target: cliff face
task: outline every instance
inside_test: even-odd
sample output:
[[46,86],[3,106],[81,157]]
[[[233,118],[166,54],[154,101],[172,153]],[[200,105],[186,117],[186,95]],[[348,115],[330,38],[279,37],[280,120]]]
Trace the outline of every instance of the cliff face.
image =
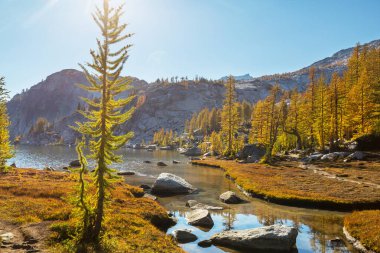
[[[65,143],[74,143],[76,134],[68,127],[78,121],[84,120],[76,112],[79,103],[84,103],[80,100],[80,96],[93,98],[94,95],[82,90],[75,85],[79,83],[88,84],[82,72],[75,70],[64,70],[51,75],[45,80],[33,86],[28,90],[13,97],[8,104],[8,109],[11,122],[11,137],[23,136],[22,142],[38,144],[39,138],[29,138],[29,130],[39,117],[44,117],[53,125],[55,138],[62,137]],[[175,84],[166,84],[148,83],[133,77],[133,90],[140,98],[140,103],[134,116],[128,123],[120,127],[117,131],[124,132],[131,129],[136,133],[133,142],[147,141],[151,140],[154,131],[163,128],[179,131],[183,130],[185,120],[190,118],[192,114],[197,112],[206,107],[220,107],[223,101],[224,93],[224,87],[220,84],[213,84],[206,82],[197,83],[191,82],[187,85]],[[311,66],[316,67],[317,75],[324,74],[328,80],[335,71],[340,73],[344,71],[348,59],[352,52],[352,48],[339,51],[331,56],[295,72],[265,76],[252,79],[249,75],[237,80],[236,88],[238,99],[253,102],[266,97],[270,88],[278,82],[284,89],[291,89],[297,86],[299,90],[304,90],[308,82],[308,73]],[[368,43],[368,47],[380,47],[380,40]]]

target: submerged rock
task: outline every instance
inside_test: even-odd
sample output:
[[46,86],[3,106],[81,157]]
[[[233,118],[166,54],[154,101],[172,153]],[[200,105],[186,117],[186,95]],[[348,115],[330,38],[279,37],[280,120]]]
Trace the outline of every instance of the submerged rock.
[[196,235],[193,234],[191,230],[187,229],[179,229],[172,232],[173,237],[180,243],[187,243],[195,241],[198,239]]
[[192,185],[182,178],[173,174],[167,173],[161,173],[157,179],[156,180],[152,188],[152,193],[164,195],[167,194],[171,195],[172,194],[187,194],[191,193],[197,189],[192,186]]
[[143,184],[139,186],[141,187],[139,188],[145,189],[143,190],[148,190],[152,188],[148,185],[144,184]]
[[200,241],[198,244],[198,246],[203,248],[207,248],[212,246],[212,241],[210,240],[202,240],[204,241]]
[[81,165],[80,161],[79,160],[75,160],[69,163],[70,168],[71,167],[75,167],[73,168],[77,167],[80,167]]
[[188,224],[195,226],[207,227],[211,227],[215,224],[214,223],[208,210],[202,209],[197,209],[188,213],[186,217]]
[[273,225],[259,228],[243,230],[234,230],[226,231],[216,234],[210,238],[214,245],[218,245],[233,248],[247,250],[267,250],[268,252],[277,251],[290,251],[293,246],[295,245],[298,232],[296,228],[283,225]]
[[117,172],[117,175],[123,176],[130,175],[135,175],[136,173],[132,171],[121,171]]
[[179,164],[180,162],[181,161],[173,160],[173,164]]
[[165,163],[163,162],[159,162],[158,161],[157,166],[165,167],[163,166],[169,166]]
[[239,197],[237,196],[235,192],[229,191],[226,192],[220,195],[220,197],[219,197],[222,202],[229,204],[238,204],[244,201]]
[[195,200],[189,200],[188,202],[187,200],[186,206],[191,208],[192,209],[197,209],[214,210],[221,210],[225,209],[223,207],[215,206],[211,206],[201,203],[199,203]]

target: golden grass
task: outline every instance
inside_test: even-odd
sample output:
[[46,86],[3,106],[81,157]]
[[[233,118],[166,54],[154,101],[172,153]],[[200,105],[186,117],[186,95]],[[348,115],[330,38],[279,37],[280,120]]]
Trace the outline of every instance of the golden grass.
[[375,252],[380,252],[380,210],[372,210],[368,211],[361,211],[355,212],[345,217],[344,224],[345,227],[350,234],[352,236],[360,241],[366,248],[371,250]]
[[313,164],[316,166],[322,168],[326,171],[333,174],[340,175],[345,174],[348,179],[355,180],[363,181],[376,184],[380,184],[380,162],[377,160],[368,160],[366,161],[354,161],[347,163],[342,162],[344,161],[328,162],[318,162]]
[[[68,197],[73,191],[76,181],[76,176],[68,173],[41,171],[29,169],[16,169],[6,173],[0,173],[0,220],[20,224],[48,221],[54,221],[55,227],[66,223],[69,228],[76,222],[70,215],[73,207],[68,203]],[[111,193],[112,199],[109,207],[106,211],[105,227],[107,231],[106,235],[114,246],[113,252],[183,252],[170,237],[158,228],[166,225],[171,221],[168,216],[166,210],[150,199],[142,198],[143,192],[140,188],[127,185],[123,183],[117,183]],[[50,252],[63,252],[68,251],[62,245],[58,233],[52,232],[53,243],[50,247]]]
[[312,207],[315,208],[342,209],[363,208],[372,208],[380,206],[380,190],[374,187],[352,183],[324,177],[315,173],[311,170],[304,170],[298,167],[296,162],[291,163],[281,162],[276,165],[254,164],[241,164],[234,161],[211,159],[193,161],[193,164],[218,167],[226,171],[226,174],[245,190],[255,196],[268,199],[274,202],[282,204]]

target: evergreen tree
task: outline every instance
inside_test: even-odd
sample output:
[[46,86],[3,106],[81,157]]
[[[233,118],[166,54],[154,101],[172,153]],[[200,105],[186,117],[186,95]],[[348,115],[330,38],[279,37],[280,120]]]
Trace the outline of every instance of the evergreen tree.
[[266,128],[269,117],[267,110],[266,100],[259,100],[255,105],[253,109],[251,118],[252,118],[250,137],[250,138],[249,142],[253,144],[258,144],[267,145],[268,141],[267,128]]
[[326,85],[324,76],[322,74],[318,80],[317,86],[316,89],[316,114],[317,112],[316,118],[314,124],[314,128],[316,131],[316,137],[317,137],[320,149],[323,150],[325,149],[325,144],[327,132],[327,118],[328,113],[327,96],[327,85]]
[[222,129],[221,129],[224,142],[226,146],[224,153],[224,155],[230,157],[235,155],[237,151],[234,148],[238,131],[239,123],[239,118],[237,104],[236,105],[235,83],[234,79],[231,75],[227,80],[226,85],[226,93],[223,107],[222,112],[222,119],[221,123]]
[[245,123],[249,122],[251,119],[252,109],[251,104],[244,100],[241,105],[241,110],[242,122]]
[[276,102],[278,101],[281,91],[279,85],[275,85],[271,90],[269,95],[267,98],[267,102],[269,110],[269,115],[267,125],[267,131],[269,134],[269,141],[266,149],[266,153],[263,159],[263,162],[270,162],[272,158],[272,154],[273,148],[277,140],[279,128],[282,116],[284,105],[285,107],[285,100],[281,101],[280,105],[276,107]]
[[302,147],[302,142],[300,129],[299,124],[300,126],[300,109],[301,105],[300,104],[301,102],[300,95],[297,90],[298,89],[294,89],[290,94],[289,98],[290,102],[288,107],[283,109],[287,109],[283,115],[283,131],[287,134],[294,135],[296,138],[296,149],[301,149]]
[[315,141],[315,137],[314,139],[315,132],[314,127],[314,123],[316,116],[316,107],[315,103],[316,99],[316,85],[317,87],[316,81],[315,68],[311,67],[309,71],[309,85],[306,92],[305,97],[306,95],[306,102],[305,106],[306,106],[303,117],[306,124],[305,125],[309,130],[310,145],[314,147]]
[[98,46],[97,51],[91,50],[92,62],[86,64],[89,69],[80,64],[90,85],[79,85],[82,89],[100,94],[99,102],[91,100],[86,98],[82,98],[92,109],[87,112],[81,110],[80,113],[88,120],[84,123],[77,122],[76,129],[84,136],[88,136],[90,140],[89,145],[91,153],[91,157],[96,160],[96,167],[94,173],[94,183],[97,189],[96,196],[95,216],[93,224],[88,226],[89,229],[85,233],[84,239],[99,243],[103,229],[104,212],[106,201],[109,196],[109,190],[115,177],[114,170],[110,167],[112,163],[121,162],[121,157],[113,152],[121,147],[133,136],[132,131],[118,137],[114,133],[115,127],[125,122],[130,119],[135,109],[134,106],[122,114],[121,110],[133,101],[135,97],[131,96],[123,99],[117,99],[117,96],[129,88],[131,80],[126,77],[120,77],[124,64],[128,58],[128,50],[131,45],[125,43],[120,49],[113,51],[119,42],[123,42],[132,35],[130,34],[124,34],[127,24],[120,24],[120,17],[122,14],[122,6],[117,8],[110,8],[108,0],[104,0],[103,5],[103,10],[97,9],[93,16],[96,23],[101,30],[102,38],[97,41]]
[[330,105],[330,116],[331,114],[330,121],[330,150],[333,150],[337,148],[337,142],[339,138],[339,113],[341,105],[341,97],[340,93],[339,86],[340,79],[337,73],[333,73],[329,87],[328,91],[329,95]]
[[9,130],[10,122],[8,117],[6,103],[8,98],[8,94],[9,94],[5,87],[5,79],[4,77],[0,77],[0,172],[2,171],[6,171],[6,164],[7,160],[13,157],[13,149],[9,139]]

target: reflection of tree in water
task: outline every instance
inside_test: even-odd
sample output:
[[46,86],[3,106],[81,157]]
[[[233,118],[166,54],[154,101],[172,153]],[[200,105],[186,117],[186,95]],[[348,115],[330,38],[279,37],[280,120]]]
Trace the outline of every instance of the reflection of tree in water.
[[331,220],[329,219],[325,219],[325,217],[321,217],[318,221],[320,225],[320,226],[319,230],[313,227],[309,227],[310,229],[310,245],[314,252],[319,252],[323,253],[327,252],[331,252],[331,250],[335,253],[349,252],[349,251],[345,246],[344,242],[342,240],[338,239],[338,241],[330,243],[330,239],[336,239],[334,238],[330,238],[326,231],[330,231],[329,230],[331,226]]
[[225,210],[227,211],[222,212],[223,222],[224,230],[226,231],[231,230],[233,229],[233,225],[236,220],[236,213],[230,208],[229,208]]

